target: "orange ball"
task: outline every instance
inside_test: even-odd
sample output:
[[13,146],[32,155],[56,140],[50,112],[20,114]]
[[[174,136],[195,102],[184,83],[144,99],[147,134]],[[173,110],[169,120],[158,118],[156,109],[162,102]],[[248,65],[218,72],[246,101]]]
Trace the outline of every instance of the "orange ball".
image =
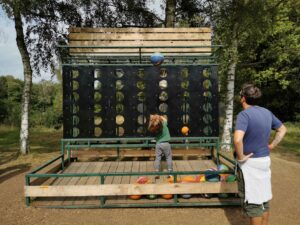
[[129,198],[133,200],[138,200],[143,196],[139,195],[130,195]]
[[183,126],[181,130],[182,134],[187,135],[189,131],[189,128],[187,126]]
[[163,193],[162,198],[166,199],[170,199],[174,196],[171,194],[164,194]]

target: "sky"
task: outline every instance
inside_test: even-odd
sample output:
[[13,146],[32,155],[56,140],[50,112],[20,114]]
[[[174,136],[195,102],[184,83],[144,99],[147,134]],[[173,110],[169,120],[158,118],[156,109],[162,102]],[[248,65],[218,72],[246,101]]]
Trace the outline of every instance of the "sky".
[[[0,6],[0,76],[8,75],[12,75],[16,78],[23,80],[24,78],[23,71],[23,67],[20,54],[16,44],[16,34],[13,21],[9,19]],[[42,79],[51,80],[51,75],[48,73],[43,73],[41,77],[33,77],[33,82],[38,82]]]
[[[0,76],[11,75],[19,79],[24,80],[23,67],[20,54],[16,44],[16,34],[13,21],[7,17],[6,13],[5,13],[0,6]],[[37,83],[38,82],[43,79],[56,81],[56,78],[51,78],[50,73],[43,73],[39,76],[33,77],[33,82]],[[152,9],[152,7],[157,11],[161,11],[158,3],[161,1],[150,1],[149,4]],[[164,13],[162,11],[160,14]]]
[[5,75],[13,75],[16,77],[21,79],[23,77],[22,72],[23,69],[20,54],[17,48],[15,38],[16,37],[14,29],[14,25],[12,21],[7,18],[7,17],[1,8],[0,9],[0,76]]

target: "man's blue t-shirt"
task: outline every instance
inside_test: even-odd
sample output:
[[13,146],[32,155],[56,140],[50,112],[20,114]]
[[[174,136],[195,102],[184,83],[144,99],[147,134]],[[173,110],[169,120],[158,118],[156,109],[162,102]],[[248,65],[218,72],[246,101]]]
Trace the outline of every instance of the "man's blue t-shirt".
[[276,129],[280,127],[282,123],[274,114],[265,108],[257,106],[252,106],[240,112],[237,117],[235,130],[241,130],[245,132],[245,135],[243,139],[244,154],[246,155],[250,153],[254,153],[252,157],[255,158],[268,156],[269,154],[268,142],[270,137],[271,129]]

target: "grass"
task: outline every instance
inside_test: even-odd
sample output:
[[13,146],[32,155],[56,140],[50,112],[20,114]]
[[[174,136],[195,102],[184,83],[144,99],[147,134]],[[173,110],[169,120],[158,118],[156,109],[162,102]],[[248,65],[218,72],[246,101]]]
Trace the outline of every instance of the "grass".
[[285,125],[287,128],[287,133],[285,137],[284,137],[282,141],[277,148],[274,149],[274,151],[283,155],[287,155],[296,156],[300,157],[300,124],[299,122],[297,123],[285,123]]
[[19,128],[15,127],[0,125],[0,168],[7,166],[14,166],[20,164],[37,165],[50,159],[57,155],[60,149],[60,140],[62,137],[62,130],[58,130],[41,127],[39,128],[34,128],[30,129],[30,140],[29,138],[30,146],[30,154],[23,156],[19,154]]
[[[55,151],[58,151],[60,147],[59,142],[62,137],[62,130],[58,130],[47,128],[39,127],[41,128],[34,128],[30,129],[30,139],[29,137],[30,145],[30,153],[47,153]],[[19,128],[0,125],[0,152],[17,152],[19,149]]]
[[[27,156],[19,156],[19,129],[15,127],[12,127],[0,125],[0,165],[8,162],[14,160],[20,161],[25,160],[29,160],[29,161],[33,158],[39,158],[44,161],[47,156],[51,156],[58,153],[60,149],[60,140],[62,137],[62,130],[57,130],[43,127],[35,128],[30,129],[30,154]],[[300,123],[285,123],[288,131],[286,135],[280,145],[273,150],[273,153],[280,154],[284,158],[294,161],[300,161]]]

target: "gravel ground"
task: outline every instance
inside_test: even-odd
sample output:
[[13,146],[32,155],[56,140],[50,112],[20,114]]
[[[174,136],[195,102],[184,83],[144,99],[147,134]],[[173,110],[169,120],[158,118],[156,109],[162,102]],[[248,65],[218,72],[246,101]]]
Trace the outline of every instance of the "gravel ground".
[[[248,224],[248,219],[242,216],[240,208],[234,207],[212,208],[168,208],[102,209],[47,209],[28,207],[25,206],[23,189],[24,185],[24,174],[31,169],[31,163],[24,161],[12,166],[11,164],[2,164],[0,171],[0,225],[32,225],[36,224],[51,225],[112,225],[116,225],[120,224],[125,225],[182,225],[201,225],[241,225]],[[275,154],[272,157],[272,173],[273,193],[274,197],[271,203],[271,211],[270,224],[275,225],[295,225],[300,224],[300,181],[298,173],[300,173],[300,163],[286,160]]]

